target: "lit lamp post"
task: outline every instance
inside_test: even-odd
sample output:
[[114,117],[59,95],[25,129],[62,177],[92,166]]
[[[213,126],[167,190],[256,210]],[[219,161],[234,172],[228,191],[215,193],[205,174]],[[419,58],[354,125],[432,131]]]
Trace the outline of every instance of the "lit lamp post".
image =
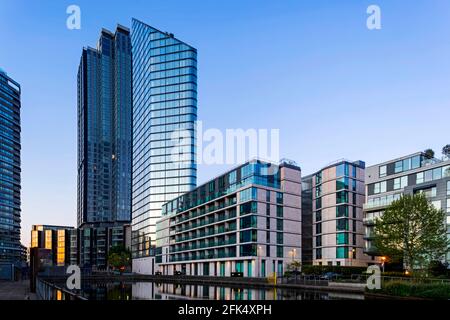
[[384,256],[381,257],[382,265],[381,263],[382,267],[382,271],[384,274],[385,270],[385,267],[386,257]]

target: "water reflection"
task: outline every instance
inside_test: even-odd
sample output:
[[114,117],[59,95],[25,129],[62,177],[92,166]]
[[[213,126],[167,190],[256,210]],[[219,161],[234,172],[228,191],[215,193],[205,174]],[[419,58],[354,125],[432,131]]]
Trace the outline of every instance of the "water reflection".
[[232,300],[324,300],[347,299],[364,299],[363,294],[356,294],[334,293],[326,292],[285,289],[265,288],[244,288],[228,287],[213,285],[202,285],[182,284],[143,282],[138,282],[134,283],[94,283],[86,284],[82,289],[81,294],[89,300],[166,300],[175,299],[179,300],[186,299]]

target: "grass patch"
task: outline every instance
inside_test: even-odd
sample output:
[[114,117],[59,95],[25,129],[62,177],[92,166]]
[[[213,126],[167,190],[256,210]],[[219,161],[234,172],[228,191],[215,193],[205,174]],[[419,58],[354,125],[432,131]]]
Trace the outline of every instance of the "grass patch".
[[424,283],[412,281],[406,281],[396,280],[394,281],[386,281],[382,286],[381,290],[377,290],[376,293],[386,294],[389,295],[403,297],[413,297],[433,299],[450,299],[450,284],[438,284]]

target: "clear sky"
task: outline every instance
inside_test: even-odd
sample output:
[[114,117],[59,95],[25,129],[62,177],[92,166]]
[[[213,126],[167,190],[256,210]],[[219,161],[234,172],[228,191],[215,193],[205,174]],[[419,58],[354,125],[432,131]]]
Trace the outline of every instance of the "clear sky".
[[[199,118],[206,128],[279,128],[281,138],[280,155],[294,160],[301,166],[304,174],[309,174],[334,160],[342,158],[365,160],[368,165],[432,147],[439,153],[443,145],[450,143],[450,1],[444,0],[370,0],[311,0],[307,1],[251,0],[193,1],[155,0],[100,1],[0,0],[0,67],[22,85],[22,242],[28,246],[31,224],[76,225],[76,75],[82,46],[95,46],[101,28],[114,29],[117,22],[129,27],[133,16],[159,29],[173,33],[178,38],[196,47],[199,53]],[[379,4],[382,14],[382,30],[371,31],[366,28],[366,9],[371,4]],[[82,15],[81,30],[67,30],[66,25],[66,7],[72,4],[80,5]],[[198,183],[227,169],[221,166],[199,166]]]

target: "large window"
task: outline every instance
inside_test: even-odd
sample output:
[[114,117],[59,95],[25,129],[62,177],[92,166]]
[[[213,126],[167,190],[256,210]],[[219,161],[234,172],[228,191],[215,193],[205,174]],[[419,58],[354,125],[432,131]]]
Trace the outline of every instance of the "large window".
[[349,249],[346,247],[337,247],[336,250],[336,258],[339,259],[347,259],[348,257]]
[[450,195],[450,180],[448,181],[447,182],[447,195]]
[[244,190],[239,193],[240,202],[244,202],[250,200],[256,200],[257,198],[257,188],[249,188]]
[[338,165],[336,168],[336,177],[348,176],[349,174],[349,167],[347,163],[345,163]]
[[387,173],[387,166],[385,165],[381,166],[379,168],[379,176],[380,178],[385,177],[386,177]]
[[420,167],[421,165],[421,156],[417,155],[419,156],[416,156],[412,157],[411,162],[411,167],[412,169],[416,169]]
[[336,222],[336,230],[339,231],[348,231],[349,229],[349,224],[348,219],[344,218],[346,219],[337,219]]
[[349,211],[349,207],[346,205],[341,205],[336,207],[336,217],[348,217]]
[[337,233],[336,236],[336,244],[339,245],[343,245],[348,244],[349,238],[348,233]]
[[277,204],[283,204],[283,193],[281,192],[277,192],[276,195],[276,200]]
[[399,173],[403,171],[403,161],[398,161],[395,163],[395,167],[394,171],[395,173]]
[[336,203],[338,204],[343,203],[347,203],[348,201],[348,192],[346,191],[341,191],[336,193]]
[[257,231],[255,230],[248,230],[240,232],[240,243],[249,242],[256,242],[257,240]]
[[382,181],[384,182],[375,183],[374,188],[374,194],[377,194],[386,192],[387,185],[386,181]]
[[253,202],[248,202],[241,205],[240,206],[240,215],[243,215],[251,213],[256,213],[257,211],[257,202],[251,201]]
[[240,227],[241,229],[250,228],[255,228],[257,225],[257,216],[253,215],[249,216],[247,216],[243,218],[240,219]]
[[450,199],[447,199],[446,204],[446,212],[449,213],[450,213]]
[[257,256],[257,248],[256,244],[246,244],[240,246],[240,255],[241,257],[248,256]]
[[402,189],[408,186],[408,177],[406,176],[403,177],[394,179],[394,190]]
[[349,178],[345,177],[341,177],[336,180],[336,189],[337,191],[350,188],[349,187]]
[[316,234],[321,234],[322,232],[322,225],[321,223],[317,223],[316,226]]
[[316,211],[315,216],[316,222],[318,222],[322,220],[322,212],[323,211],[320,210]]

